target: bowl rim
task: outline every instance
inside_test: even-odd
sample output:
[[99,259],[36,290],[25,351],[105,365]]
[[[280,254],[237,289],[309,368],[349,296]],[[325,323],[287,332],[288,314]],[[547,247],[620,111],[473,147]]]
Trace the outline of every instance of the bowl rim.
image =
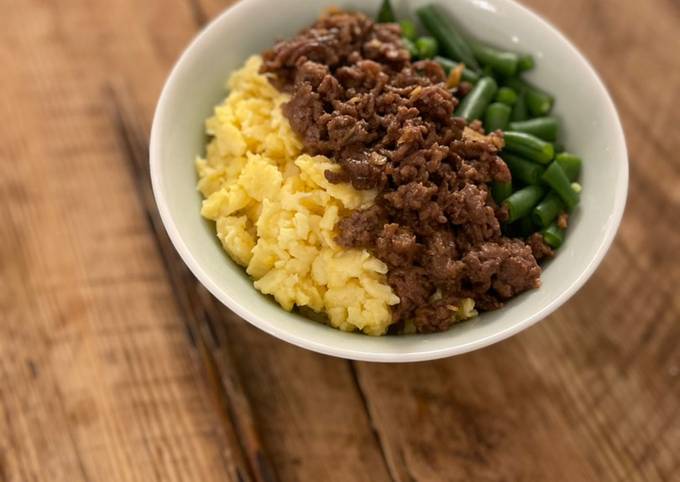
[[405,353],[383,352],[370,352],[335,346],[331,343],[323,343],[289,331],[243,308],[238,301],[225,293],[211,278],[196,260],[182,238],[164,197],[163,181],[160,155],[163,125],[169,97],[182,67],[198,45],[230,15],[237,13],[250,2],[242,0],[223,11],[198,32],[176,61],[164,83],[153,117],[150,136],[149,157],[151,182],[155,200],[164,227],[173,245],[183,261],[203,286],[222,303],[244,320],[271,335],[300,347],[328,355],[361,361],[388,362],[408,362],[432,360],[461,354],[488,346],[503,340],[531,326],[547,317],[577,292],[594,273],[612,244],[619,228],[626,204],[628,190],[629,160],[624,131],[618,111],[606,86],[590,62],[560,30],[536,12],[514,0],[495,0],[508,4],[533,20],[540,23],[561,41],[572,54],[579,58],[604,94],[604,100],[613,113],[616,121],[615,134],[622,142],[622,171],[615,189],[614,210],[611,215],[609,226],[591,260],[569,286],[542,309],[504,329],[468,342],[438,349],[421,349]]

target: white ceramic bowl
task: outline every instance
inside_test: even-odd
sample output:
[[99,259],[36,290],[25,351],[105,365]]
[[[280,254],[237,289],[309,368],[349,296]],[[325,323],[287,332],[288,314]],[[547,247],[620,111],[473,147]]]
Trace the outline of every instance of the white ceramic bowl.
[[[555,114],[562,120],[565,144],[584,158],[583,189],[580,206],[571,219],[567,241],[543,272],[541,288],[518,296],[500,310],[483,314],[475,320],[457,325],[447,332],[423,335],[375,337],[342,332],[281,309],[275,302],[256,291],[244,270],[230,260],[217,241],[213,224],[202,219],[199,213],[201,198],[195,187],[196,179],[193,160],[204,148],[203,122],[224,95],[225,79],[251,55],[270,47],[275,40],[292,35],[312,22],[324,7],[334,4],[371,13],[377,11],[379,1],[301,0],[244,0],[223,13],[197,36],[178,61],[164,86],[153,121],[150,150],[151,173],[156,201],[165,226],[177,250],[191,270],[213,295],[239,315],[261,329],[281,339],[314,351],[352,359],[389,362],[403,362],[441,358],[480,348],[515,334],[547,316],[577,291],[593,273],[613,240],[624,209],[627,190],[628,168],[624,136],[618,116],[609,94],[589,63],[554,27],[529,10],[510,0],[437,0],[464,26],[479,32],[483,40],[534,54],[537,66],[528,78],[556,95]],[[403,15],[432,0],[395,1],[397,12]]]

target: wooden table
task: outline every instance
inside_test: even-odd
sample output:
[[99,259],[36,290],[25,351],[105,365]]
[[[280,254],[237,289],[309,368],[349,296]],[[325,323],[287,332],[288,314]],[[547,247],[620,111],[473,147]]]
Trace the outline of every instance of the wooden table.
[[545,322],[493,347],[452,359],[408,365],[356,363],[314,354],[279,341],[246,324],[210,298],[179,262],[160,225],[148,185],[147,144],[151,115],[163,81],[178,54],[199,28],[229,3],[216,0],[1,0],[0,82],[0,481],[419,481],[680,481],[680,229],[680,6],[676,0],[527,2],[556,24],[588,55],[610,88],[624,122],[630,150],[631,178],[628,206],[618,238],[598,272],[578,295]]

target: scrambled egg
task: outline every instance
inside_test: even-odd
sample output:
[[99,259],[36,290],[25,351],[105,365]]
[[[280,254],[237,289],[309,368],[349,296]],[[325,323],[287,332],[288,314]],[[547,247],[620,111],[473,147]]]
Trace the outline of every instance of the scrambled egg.
[[302,145],[282,113],[281,105],[289,98],[270,85],[266,77],[257,73],[262,60],[256,56],[249,59],[243,68],[232,75],[228,83],[229,95],[206,122],[206,131],[212,138],[206,149],[206,158],[197,158],[198,188],[204,197],[201,215],[216,222],[217,235],[227,253],[255,279],[254,286],[263,293],[272,295],[283,308],[306,307],[326,315],[331,325],[345,331],[359,330],[371,335],[383,335],[392,321],[390,306],[400,302],[384,278],[388,266],[364,250],[342,249],[334,242],[336,221],[347,211],[371,205],[376,195],[375,191],[357,191],[347,184],[331,184],[325,179],[324,170],[339,168],[326,157],[301,154]]

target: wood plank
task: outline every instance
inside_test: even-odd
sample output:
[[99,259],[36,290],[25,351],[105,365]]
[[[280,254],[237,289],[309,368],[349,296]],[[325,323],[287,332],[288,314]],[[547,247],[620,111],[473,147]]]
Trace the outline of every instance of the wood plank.
[[584,50],[610,87],[626,127],[631,159],[631,184],[627,210],[617,241],[597,274],[576,297],[542,324],[498,345],[451,360],[401,366],[357,363],[357,371],[395,480],[441,481],[488,480],[670,481],[680,477],[680,426],[676,422],[680,413],[680,324],[680,302],[675,287],[680,279],[680,233],[674,223],[680,204],[677,187],[680,165],[674,153],[680,148],[678,101],[680,66],[673,45],[680,46],[677,30],[678,10],[674,4],[661,1],[641,3],[543,2],[532,1],[528,3],[556,23]]
[[[251,466],[257,480],[268,480],[272,471],[261,457],[259,437],[254,431],[252,418],[243,414],[250,411],[250,402],[256,409],[278,472],[282,474],[282,480],[387,480],[387,474],[377,443],[369,427],[367,415],[356,390],[349,364],[345,361],[313,354],[290,346],[266,335],[248,325],[219,304],[203,289],[186,279],[193,279],[176,255],[164,246],[161,250],[169,263],[173,265],[171,277],[181,286],[180,292],[185,290],[196,292],[200,299],[192,300],[196,311],[205,311],[210,325],[208,338],[214,339],[216,358],[226,357],[230,367],[224,367],[224,361],[217,369],[227,373],[226,387],[230,413],[235,420],[243,442],[251,448],[245,452],[251,460]],[[160,226],[150,193],[148,180],[141,183],[149,216]],[[251,400],[245,400],[245,394],[240,388],[241,382],[237,372],[242,372]],[[242,366],[238,371],[230,368],[232,350]],[[127,130],[139,134],[132,121],[127,121]],[[156,233],[164,245],[169,242],[158,228]],[[319,392],[309,392],[310,379]],[[334,441],[318,439],[329,435],[335,437]],[[330,458],[336,459],[337,465],[328,464]],[[239,386],[234,394],[234,384]]]
[[232,4],[237,3],[232,0],[191,0],[194,7],[199,13],[197,15],[198,18],[203,18],[205,23],[209,20],[214,18],[221,13]]
[[[265,478],[256,425],[264,427],[265,446],[273,455],[281,480],[387,480],[387,473],[347,362],[294,350],[243,323],[195,287],[188,302],[177,289],[191,289],[185,272],[174,276],[175,292],[163,266],[179,267],[164,245],[157,229],[150,235],[148,219],[152,214],[148,187],[128,163],[142,159],[151,115],[165,74],[198,25],[190,4],[184,1],[94,3],[74,0],[55,4],[33,1],[12,10],[0,49],[0,59],[18,67],[0,79],[8,100],[0,110],[15,123],[0,134],[3,157],[23,159],[21,166],[2,165],[1,195],[4,225],[1,229],[2,311],[11,315],[1,337],[0,432],[9,436],[0,442],[0,473],[8,480],[237,480],[233,468],[244,464],[232,437],[237,436],[257,480]],[[238,414],[233,433],[214,407],[210,374],[220,384],[228,399],[227,416]],[[237,338],[238,370],[246,374],[245,393],[229,361],[228,344]],[[208,343],[214,366],[207,365],[200,343]],[[198,315],[199,329],[186,320],[187,312]],[[44,384],[24,383],[37,372]],[[339,468],[328,464],[330,456],[347,464]],[[43,136],[34,135],[34,126],[44,126]],[[317,387],[319,397],[309,396],[309,386]],[[275,367],[260,372],[265,361]],[[138,185],[145,185],[139,196],[134,195]]]
[[12,120],[3,130],[3,158],[0,183],[2,219],[1,281],[3,322],[0,340],[0,408],[3,480],[194,480],[217,480],[216,474],[226,474],[225,441],[219,429],[206,384],[202,382],[161,262],[134,193],[134,185],[120,157],[120,151],[101,87],[106,77],[94,50],[88,51],[68,34],[87,22],[87,8],[68,10],[66,3],[24,2],[3,8],[2,56],[12,68],[0,78],[6,96],[1,107],[3,118]]
[[673,2],[527,2],[556,22],[589,56],[614,94],[627,131],[632,164],[630,198],[620,235],[602,267],[580,294],[543,324],[497,346],[450,360],[398,366],[346,362],[306,352],[264,335],[217,304],[189,278],[167,249],[167,241],[147,221],[154,215],[141,166],[151,114],[165,74],[199,25],[219,12],[228,1],[200,0],[89,2],[84,0],[1,2],[4,29],[0,34],[0,63],[11,67],[0,74],[0,113],[6,121],[0,135],[0,323],[0,480],[234,480],[234,467],[242,467],[242,477],[269,478],[257,454],[269,454],[279,480],[599,480],[670,481],[680,477],[679,377],[680,371],[678,283],[680,236],[672,222],[680,204],[678,193],[680,137],[671,130],[680,123],[676,108],[680,73],[677,58],[679,10]]
[[244,393],[228,347],[219,343],[215,336],[208,311],[213,305],[213,300],[203,295],[203,290],[177,256],[165,232],[154,202],[148,166],[148,142],[138,121],[135,109],[124,86],[112,83],[112,96],[116,116],[120,123],[122,140],[130,162],[138,193],[146,212],[161,255],[164,259],[167,272],[182,310],[183,319],[191,339],[196,345],[199,357],[210,383],[219,416],[226,440],[226,453],[228,457],[228,472],[232,480],[241,481],[255,480],[259,482],[270,482],[275,480],[274,472],[264,452],[258,435],[255,429],[251,411]]
[[[366,480],[375,481],[386,480],[388,475],[376,440],[367,421],[367,416],[347,362],[306,352],[274,339],[248,325],[224,308],[216,306],[213,300],[206,300],[208,309],[220,323],[215,323],[213,329],[223,345],[229,340],[240,340],[231,344],[240,367],[245,386],[260,426],[267,451],[272,456],[276,470],[282,480]],[[140,106],[137,117],[149,120],[152,114]],[[302,439],[295,427],[311,429]],[[338,464],[328,464],[330,454],[334,454]],[[309,391],[310,384],[318,390],[319,398]],[[277,403],[272,406],[272,401],[287,401],[282,405]],[[306,373],[305,379],[298,380],[300,373]],[[147,202],[149,215],[153,215]]]

